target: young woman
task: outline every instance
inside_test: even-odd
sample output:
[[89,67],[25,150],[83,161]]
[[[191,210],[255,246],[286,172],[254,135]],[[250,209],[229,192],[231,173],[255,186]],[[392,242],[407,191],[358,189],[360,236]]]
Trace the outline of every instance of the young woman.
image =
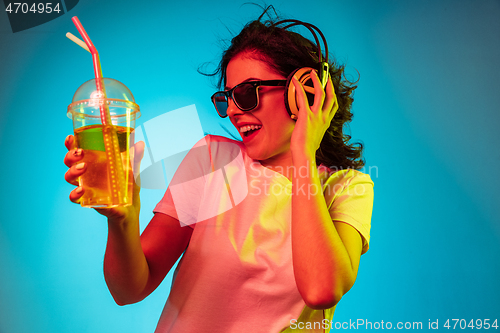
[[[324,89],[316,70],[310,72],[310,88],[295,79],[288,80],[295,90],[298,112],[291,115],[286,105],[284,95],[289,74],[301,67],[318,68],[318,49],[315,44],[280,24],[263,22],[259,20],[248,23],[225,52],[217,72],[223,90],[212,97],[219,114],[228,117],[241,134],[242,142],[216,136],[207,136],[192,149],[181,164],[164,197],[156,207],[154,216],[143,233],[139,233],[139,187],[135,186],[134,205],[129,207],[97,210],[108,218],[109,232],[104,264],[104,273],[110,292],[119,305],[141,301],[157,287],[181,255],[181,260],[175,272],[172,289],[157,327],[157,332],[296,332],[302,330],[309,332],[329,331],[335,307],[341,298],[354,284],[361,256],[368,248],[370,224],[373,200],[373,183],[369,176],[358,171],[363,165],[360,146],[348,144],[349,137],[342,132],[343,125],[350,120],[353,87],[343,80],[343,67],[330,64],[329,75]],[[84,151],[72,149],[74,137],[70,136],[65,141],[69,150],[64,162],[70,167],[65,179],[75,185],[88,166],[81,162]],[[86,189],[78,187],[70,193],[70,201],[77,202]],[[138,143],[135,150],[139,161],[144,148],[143,143]]]

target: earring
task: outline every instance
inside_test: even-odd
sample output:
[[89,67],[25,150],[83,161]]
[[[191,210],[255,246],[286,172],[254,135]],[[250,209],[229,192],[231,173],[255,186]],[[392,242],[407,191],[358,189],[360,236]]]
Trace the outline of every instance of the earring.
[[292,114],[291,117],[291,119],[295,120],[299,118],[294,114]]

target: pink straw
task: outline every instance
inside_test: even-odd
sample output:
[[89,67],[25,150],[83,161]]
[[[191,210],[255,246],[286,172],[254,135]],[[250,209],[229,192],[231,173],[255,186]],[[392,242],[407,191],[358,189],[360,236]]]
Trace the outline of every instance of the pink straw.
[[103,126],[102,131],[106,154],[109,165],[108,173],[111,184],[111,193],[113,203],[120,205],[125,204],[123,200],[126,189],[125,179],[116,130],[112,124],[110,112],[105,102],[106,96],[105,88],[103,82],[101,67],[98,53],[96,49],[79,20],[75,15],[72,20],[89,49],[92,55],[95,75],[96,86],[100,99],[99,104],[101,121]]
[[[102,98],[106,98],[106,94],[102,79],[102,72],[100,62],[99,55],[96,49],[82,25],[77,16],[73,16],[72,20],[80,34],[84,40],[88,47],[92,55],[96,85],[97,90]],[[103,125],[107,125],[111,123],[109,112],[105,106],[102,103],[100,107],[101,115],[101,121]]]

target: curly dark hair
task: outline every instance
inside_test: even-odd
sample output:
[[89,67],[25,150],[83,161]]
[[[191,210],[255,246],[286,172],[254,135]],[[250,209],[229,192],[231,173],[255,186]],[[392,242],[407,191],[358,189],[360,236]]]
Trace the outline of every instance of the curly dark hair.
[[[222,90],[225,85],[227,66],[231,59],[243,52],[252,52],[251,57],[264,62],[277,73],[286,77],[295,70],[302,67],[318,68],[318,60],[316,44],[297,33],[287,30],[275,25],[276,20],[261,21],[263,14],[257,20],[249,22],[238,35],[231,40],[231,44],[227,50],[223,52],[222,58],[217,69],[211,73],[201,73],[208,76],[219,76],[218,85]],[[339,107],[332,121],[323,138],[319,148],[316,153],[316,162],[335,169],[361,169],[365,163],[362,157],[363,144],[358,142],[350,145],[351,136],[343,133],[343,127],[352,120],[351,106],[353,101],[353,93],[357,86],[344,77],[344,65],[339,65],[330,60],[330,72]]]

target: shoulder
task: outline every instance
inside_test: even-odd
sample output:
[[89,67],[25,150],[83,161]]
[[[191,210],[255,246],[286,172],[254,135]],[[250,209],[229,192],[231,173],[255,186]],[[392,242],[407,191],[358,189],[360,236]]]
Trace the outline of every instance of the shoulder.
[[344,169],[338,170],[329,168],[321,164],[318,168],[321,180],[324,187],[329,186],[350,186],[358,184],[365,184],[373,187],[374,183],[369,175],[358,170],[352,169]]
[[228,138],[223,136],[213,135],[206,135],[203,139],[199,141],[195,147],[198,146],[208,145],[210,149],[218,149],[223,150],[227,149],[232,150],[240,150],[240,151],[245,149],[243,142]]
[[214,157],[219,156],[231,156],[240,152],[244,147],[243,143],[226,137],[214,135],[206,135],[197,142],[189,151],[186,157],[189,161],[198,160],[207,161],[212,161]]
[[177,185],[207,175],[224,164],[228,158],[231,159],[238,154],[238,146],[235,140],[232,140],[221,136],[207,135],[200,139],[186,152],[184,152],[180,157],[181,161],[175,171],[175,174],[170,181],[170,185]]
[[363,241],[363,254],[369,249],[371,221],[372,212],[373,208],[374,194],[373,190],[374,184],[369,175],[357,170],[351,169],[346,169],[337,171],[325,168],[320,171],[325,180],[323,184],[323,192],[331,218],[335,222],[342,222],[348,224],[356,229],[361,234]]
[[321,181],[325,198],[329,207],[337,199],[349,197],[353,199],[363,197],[369,201],[373,201],[373,190],[374,184],[370,176],[370,175],[354,169],[348,169],[336,170],[322,166],[318,167]]
[[201,145],[205,146],[207,151],[211,158],[211,161],[216,169],[228,164],[239,157],[246,160],[246,150],[243,142],[231,139],[223,136],[213,135],[206,135],[202,141],[204,141]]

